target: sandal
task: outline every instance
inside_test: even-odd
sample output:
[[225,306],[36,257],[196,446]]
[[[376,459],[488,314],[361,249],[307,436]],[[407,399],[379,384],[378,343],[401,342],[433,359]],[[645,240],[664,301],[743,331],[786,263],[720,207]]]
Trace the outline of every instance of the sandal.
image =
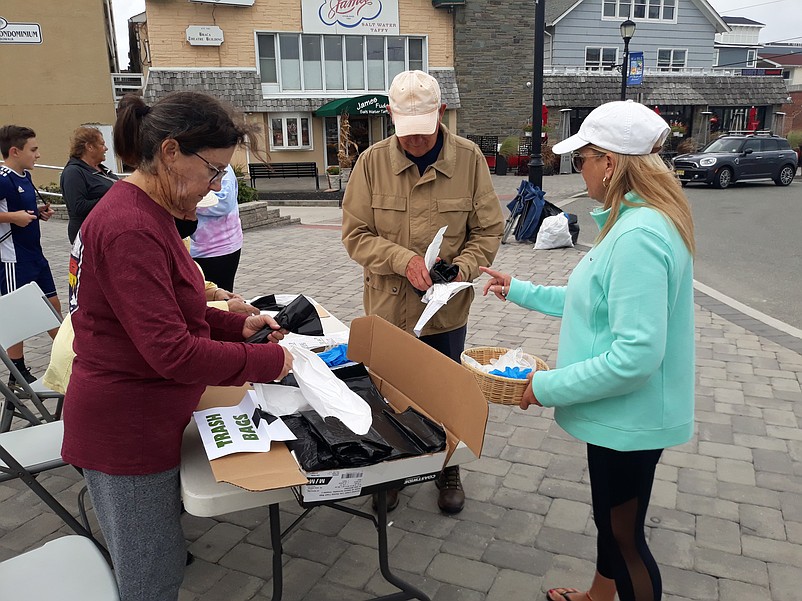
[[[586,594],[588,601],[593,601],[589,593],[578,590],[574,588],[561,588],[554,588],[547,591],[546,597],[547,601],[573,601],[568,595],[581,594]],[[558,597],[551,596],[552,594],[560,595]]]

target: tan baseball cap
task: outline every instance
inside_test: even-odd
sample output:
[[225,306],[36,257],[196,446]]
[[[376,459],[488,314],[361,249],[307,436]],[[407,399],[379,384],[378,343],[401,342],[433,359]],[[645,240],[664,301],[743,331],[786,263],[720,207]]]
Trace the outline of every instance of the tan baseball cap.
[[430,75],[418,70],[401,72],[394,78],[389,91],[389,102],[396,135],[401,136],[433,134],[437,129],[441,104],[441,93],[439,85],[436,79]]

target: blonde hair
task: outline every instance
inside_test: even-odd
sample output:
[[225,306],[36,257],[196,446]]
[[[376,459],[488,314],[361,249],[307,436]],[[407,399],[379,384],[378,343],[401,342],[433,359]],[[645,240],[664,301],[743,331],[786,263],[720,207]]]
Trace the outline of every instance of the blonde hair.
[[87,150],[87,146],[91,144],[100,144],[104,142],[103,136],[99,129],[88,126],[79,126],[73,133],[70,143],[70,157],[80,159]]
[[604,238],[616,222],[621,209],[621,205],[634,206],[638,205],[625,199],[625,195],[630,191],[635,193],[649,206],[657,210],[673,223],[692,256],[695,251],[694,228],[690,206],[678,179],[657,153],[646,155],[626,155],[615,153],[592,145],[588,147],[600,153],[613,155],[616,159],[614,171],[607,187],[604,208],[610,210],[610,215],[597,240],[597,244]]

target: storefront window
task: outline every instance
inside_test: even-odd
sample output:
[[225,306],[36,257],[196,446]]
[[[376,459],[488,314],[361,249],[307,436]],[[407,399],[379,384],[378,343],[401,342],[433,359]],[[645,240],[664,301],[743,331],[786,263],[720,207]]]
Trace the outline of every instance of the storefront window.
[[382,90],[386,89],[385,82],[384,38],[371,37],[367,37],[367,62],[368,84],[367,88],[370,90]]
[[322,67],[321,54],[321,40],[320,36],[306,35],[302,36],[304,86],[304,90],[323,90],[323,85],[321,69]]
[[343,39],[339,36],[324,36],[325,74],[326,89],[331,90],[344,90],[343,67]]
[[275,39],[275,35],[258,36],[259,63],[261,83],[278,83],[276,64]]
[[273,116],[270,120],[270,128],[271,132],[270,145],[270,150],[307,149],[311,149],[311,117],[307,114],[282,114],[279,116]]
[[395,76],[405,70],[406,63],[405,59],[406,53],[406,38],[398,37],[387,38],[387,56],[388,60],[387,81],[391,83]]
[[279,37],[280,62],[281,70],[280,74],[282,88],[286,90],[301,90],[300,62],[299,57],[299,36],[292,34],[281,34]]
[[418,37],[348,36],[277,33],[261,33],[257,35],[260,76],[263,84],[279,84],[273,91],[383,91],[388,89],[393,77],[406,69],[426,70],[426,57],[425,38]]

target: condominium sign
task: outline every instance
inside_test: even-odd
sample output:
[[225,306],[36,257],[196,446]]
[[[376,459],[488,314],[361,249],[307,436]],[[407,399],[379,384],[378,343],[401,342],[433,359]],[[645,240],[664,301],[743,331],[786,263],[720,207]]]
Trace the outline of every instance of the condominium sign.
[[371,35],[397,35],[399,31],[398,0],[302,0],[302,25],[304,33]]
[[19,44],[42,44],[41,26],[37,23],[12,23],[1,17],[0,18],[0,43]]

